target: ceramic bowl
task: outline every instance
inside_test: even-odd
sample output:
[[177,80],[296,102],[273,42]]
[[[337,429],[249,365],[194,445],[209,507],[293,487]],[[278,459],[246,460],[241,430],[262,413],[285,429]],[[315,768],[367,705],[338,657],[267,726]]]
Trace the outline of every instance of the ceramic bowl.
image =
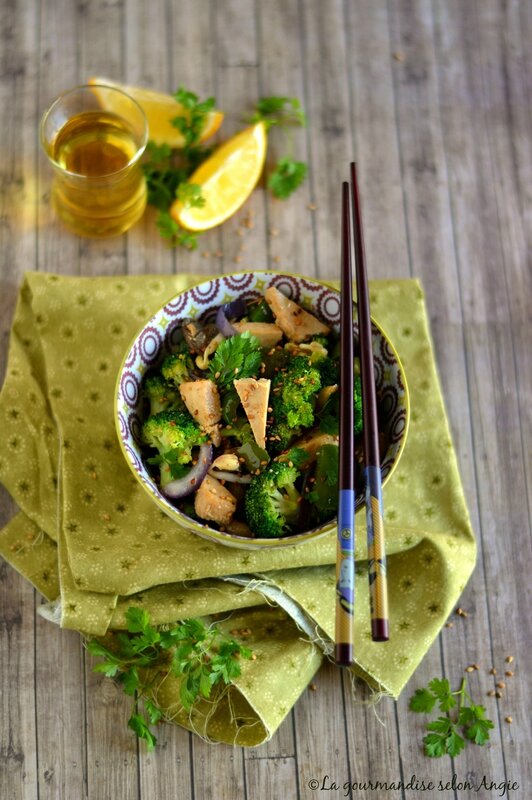
[[[339,332],[340,293],[326,284],[301,276],[263,271],[226,275],[206,281],[178,294],[154,314],[141,329],[129,347],[121,366],[116,385],[115,422],[121,448],[128,465],[152,501],[179,525],[203,537],[226,545],[248,549],[289,546],[310,541],[335,529],[336,519],[299,534],[274,539],[246,538],[221,531],[207,524],[201,524],[184,514],[163,495],[144,464],[141,436],[144,408],[141,382],[148,371],[159,366],[163,358],[173,350],[181,337],[180,326],[183,319],[190,318],[212,321],[219,306],[239,297],[249,299],[263,296],[266,289],[272,285]],[[374,365],[381,420],[388,446],[381,456],[383,485],[387,482],[398,462],[405,444],[409,419],[408,391],[403,369],[392,343],[377,323],[372,319]],[[356,511],[364,504],[364,496],[358,495]]]

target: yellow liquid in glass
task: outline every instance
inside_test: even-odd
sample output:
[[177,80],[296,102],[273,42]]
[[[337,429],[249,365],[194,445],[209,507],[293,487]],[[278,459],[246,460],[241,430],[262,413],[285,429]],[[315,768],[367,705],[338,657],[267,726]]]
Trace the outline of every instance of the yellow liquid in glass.
[[138,144],[133,131],[125,120],[114,114],[103,111],[87,111],[72,117],[60,130],[52,143],[51,156],[59,168],[53,189],[53,201],[59,215],[66,224],[78,234],[90,236],[105,236],[116,235],[125,231],[141,217],[146,204],[146,185],[139,163],[130,164],[138,150]]

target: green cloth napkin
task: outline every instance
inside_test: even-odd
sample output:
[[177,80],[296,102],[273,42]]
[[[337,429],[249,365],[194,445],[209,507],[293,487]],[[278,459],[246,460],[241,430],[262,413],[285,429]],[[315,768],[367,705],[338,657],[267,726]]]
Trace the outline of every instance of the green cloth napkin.
[[[125,464],[114,431],[113,404],[116,377],[126,348],[147,317],[177,293],[206,278],[192,275],[82,278],[28,272],[21,288],[11,336],[6,380],[0,398],[0,478],[21,509],[0,534],[0,553],[50,601],[42,614],[85,635],[100,635],[125,627],[125,612],[130,605],[143,606],[157,625],[199,615],[222,614],[221,628],[251,630],[245,641],[258,657],[244,664],[241,677],[209,702],[196,703],[190,715],[179,710],[176,681],[165,680],[158,699],[171,719],[212,740],[255,746],[272,735],[315,673],[334,636],[336,533],[307,544],[273,550],[244,551],[209,542],[179,527],[154,505]],[[397,697],[439,632],[474,568],[476,550],[438,381],[421,287],[415,279],[371,282],[371,311],[396,346],[404,367],[410,392],[411,420],[406,446],[396,471],[384,490],[391,634],[389,643],[372,643],[370,631],[364,512],[357,514],[356,672],[377,690]]]

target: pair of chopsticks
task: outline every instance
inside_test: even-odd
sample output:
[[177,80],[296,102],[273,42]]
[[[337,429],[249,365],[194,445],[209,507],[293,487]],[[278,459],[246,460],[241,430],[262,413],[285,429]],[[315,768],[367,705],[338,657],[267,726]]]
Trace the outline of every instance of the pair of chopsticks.
[[371,608],[371,629],[373,641],[387,641],[389,637],[387,589],[377,408],[373,362],[372,339],[369,299],[356,165],[351,163],[351,176],[353,237],[351,233],[349,182],[342,183],[341,282],[340,339],[341,360],[340,369],[340,420],[339,485],[336,593],[335,662],[342,666],[351,666],[353,659],[355,581],[355,546],[354,381],[353,370],[354,364],[353,317],[351,249],[354,244],[359,332],[365,465],[368,565]]

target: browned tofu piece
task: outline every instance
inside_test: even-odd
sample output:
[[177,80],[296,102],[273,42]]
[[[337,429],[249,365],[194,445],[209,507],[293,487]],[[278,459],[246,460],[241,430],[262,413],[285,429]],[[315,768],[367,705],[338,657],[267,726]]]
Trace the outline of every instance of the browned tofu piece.
[[263,379],[246,378],[232,381],[240,399],[243,407],[250,424],[254,436],[257,443],[261,448],[265,449],[265,438],[267,415],[271,382],[269,379]]
[[217,522],[220,526],[225,527],[229,524],[236,509],[237,501],[230,491],[223,486],[220,482],[208,474],[202,482],[195,494],[194,508],[197,515],[202,519]]
[[220,429],[221,409],[220,399],[217,387],[214,382],[208,379],[184,382],[179,386],[180,394],[189,412],[202,428],[210,437],[214,445],[218,446],[221,441]]
[[240,335],[246,331],[257,337],[262,347],[269,348],[275,346],[282,339],[283,331],[275,323],[253,322],[237,322],[231,323]]
[[276,287],[269,287],[265,293],[265,298],[271,309],[276,319],[276,323],[282,330],[289,340],[299,343],[315,335],[327,335],[330,329],[315,317],[285,296]]

